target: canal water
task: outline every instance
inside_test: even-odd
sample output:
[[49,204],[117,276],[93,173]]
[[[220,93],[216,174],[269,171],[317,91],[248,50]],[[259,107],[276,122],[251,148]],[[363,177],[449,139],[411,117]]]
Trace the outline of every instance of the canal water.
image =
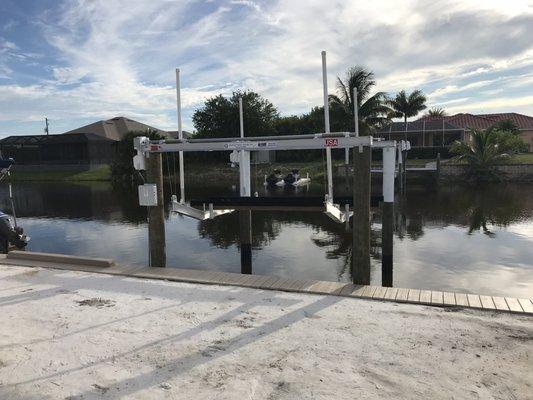
[[[518,297],[533,296],[533,184],[493,184],[488,186],[452,186],[438,187],[409,185],[404,196],[397,199],[395,218],[393,286],[412,288],[455,291]],[[15,183],[14,192],[18,222],[32,238],[27,250],[112,258],[122,264],[147,265],[147,239],[146,210],[138,206],[135,194],[113,189],[108,183],[21,183]],[[352,233],[345,225],[335,223],[321,212],[279,211],[252,212],[252,233],[253,273],[283,277],[349,282],[351,278],[350,266]],[[202,222],[166,212],[167,266],[220,271],[240,272],[239,233],[239,218],[236,212]],[[381,217],[376,213],[373,218],[372,237],[371,284],[381,285]],[[225,184],[205,186],[192,184],[187,187],[190,197],[237,195],[237,188]],[[312,185],[297,192],[280,190],[276,195],[320,195],[324,193],[323,185]],[[0,193],[2,210],[10,213],[7,187],[1,186]],[[349,188],[340,184],[335,187],[338,195],[349,195]],[[270,195],[260,186],[260,195]]]

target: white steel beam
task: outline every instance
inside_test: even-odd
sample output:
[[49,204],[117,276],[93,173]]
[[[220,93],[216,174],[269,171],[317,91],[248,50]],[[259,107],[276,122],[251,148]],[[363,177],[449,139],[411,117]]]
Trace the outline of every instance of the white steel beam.
[[145,141],[140,145],[144,146],[138,150],[148,153],[176,152],[181,151],[187,152],[194,151],[222,151],[245,150],[249,151],[270,150],[295,150],[354,147],[361,146],[372,146],[372,137],[324,137],[320,136],[312,138],[298,138],[298,136],[288,139],[281,139],[274,136],[267,139],[257,140],[254,138],[249,138],[236,140],[218,141],[172,140],[150,141],[148,145]]
[[[328,134],[330,133],[329,108],[329,99],[327,77],[326,52],[322,50],[322,66],[323,88],[324,113],[325,133]],[[326,146],[326,160],[327,178],[328,198],[333,200],[333,180],[332,165],[331,146]]]
[[[181,141],[183,138],[182,122],[181,103],[181,98],[180,75],[180,70],[176,68],[176,81],[177,103],[177,108],[178,130],[178,136]],[[180,202],[183,203],[185,202],[185,193],[184,170],[184,156],[183,151],[179,151],[179,169],[180,191]]]

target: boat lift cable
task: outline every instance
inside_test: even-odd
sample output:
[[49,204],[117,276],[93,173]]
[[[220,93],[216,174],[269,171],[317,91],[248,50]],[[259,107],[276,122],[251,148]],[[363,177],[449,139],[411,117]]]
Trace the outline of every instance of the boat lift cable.
[[[323,168],[324,176],[327,177],[327,170],[326,153],[326,149],[322,149],[321,154],[322,152],[322,164]],[[327,194],[328,189],[327,178],[323,180],[324,193]]]
[[171,197],[174,193],[173,190],[171,172],[169,159],[169,155],[167,152],[165,155],[165,159],[167,167],[167,175],[169,183],[170,193]]
[[173,166],[172,173],[174,188],[176,194],[178,190],[176,175],[177,175],[176,170],[176,154],[174,153],[172,153],[172,162]]

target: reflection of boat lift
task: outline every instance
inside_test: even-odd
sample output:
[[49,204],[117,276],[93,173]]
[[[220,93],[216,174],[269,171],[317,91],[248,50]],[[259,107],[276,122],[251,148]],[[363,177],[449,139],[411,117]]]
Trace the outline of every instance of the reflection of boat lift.
[[[200,220],[210,219],[228,213],[245,206],[248,210],[253,206],[265,209],[269,207],[287,207],[287,198],[268,198],[251,197],[250,151],[271,151],[325,149],[326,153],[327,179],[328,192],[323,199],[314,200],[314,206],[319,207],[333,220],[343,223],[348,221],[353,212],[349,210],[349,203],[345,202],[342,210],[333,195],[333,186],[331,148],[351,148],[376,147],[383,149],[383,194],[388,202],[394,195],[394,182],[397,141],[385,141],[375,140],[370,136],[360,137],[358,130],[357,104],[354,105],[355,132],[342,132],[330,133],[325,51],[322,56],[322,65],[324,93],[325,133],[298,135],[258,137],[244,137],[242,98],[239,100],[240,138],[184,139],[182,134],[179,71],[176,71],[179,140],[161,140],[151,141],[145,137],[134,138],[134,147],[137,153],[134,157],[134,165],[137,170],[145,170],[145,157],[149,157],[151,153],[179,152],[180,164],[180,201],[172,194],[172,211]],[[240,197],[231,197],[205,200],[201,202],[193,200],[188,205],[185,200],[183,152],[194,152],[231,151],[230,161],[239,167],[240,187]],[[145,189],[139,188],[140,199],[153,198],[155,191],[154,185],[145,185]],[[291,197],[291,201],[301,206],[308,202],[306,197]],[[141,194],[141,190],[149,190],[151,195]],[[147,201],[141,201],[143,205],[154,205]],[[308,177],[302,179],[304,183],[309,183]],[[354,89],[354,100],[358,99]],[[402,142],[402,149],[406,145]]]

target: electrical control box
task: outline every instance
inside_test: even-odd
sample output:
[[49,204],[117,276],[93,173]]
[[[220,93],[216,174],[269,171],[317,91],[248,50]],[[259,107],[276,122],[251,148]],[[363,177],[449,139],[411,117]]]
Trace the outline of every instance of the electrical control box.
[[157,198],[157,184],[145,184],[138,186],[139,201],[139,205],[143,206],[147,206],[149,207],[158,205]]

